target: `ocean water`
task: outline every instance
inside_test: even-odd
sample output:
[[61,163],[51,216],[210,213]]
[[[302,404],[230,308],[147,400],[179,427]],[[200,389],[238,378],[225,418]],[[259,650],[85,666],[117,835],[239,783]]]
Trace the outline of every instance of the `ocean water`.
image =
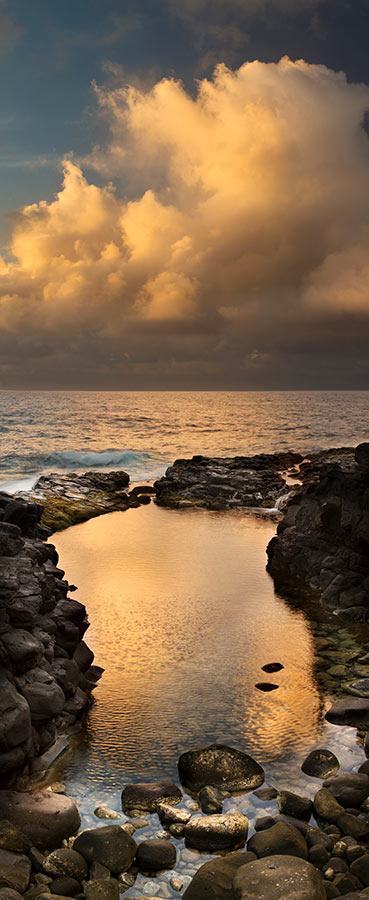
[[196,453],[219,455],[249,454],[289,449],[305,451],[333,446],[352,445],[369,438],[369,392],[335,391],[311,392],[292,391],[286,392],[78,392],[64,391],[26,392],[0,391],[0,486],[13,490],[30,487],[41,473],[64,471],[84,472],[88,469],[126,469],[132,481],[150,480],[162,474],[169,463],[179,456],[191,456]]

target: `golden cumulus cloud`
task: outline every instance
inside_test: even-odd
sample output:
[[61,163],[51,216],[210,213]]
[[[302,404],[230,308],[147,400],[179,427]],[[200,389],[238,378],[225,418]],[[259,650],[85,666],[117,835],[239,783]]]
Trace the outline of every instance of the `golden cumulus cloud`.
[[325,329],[329,318],[350,314],[369,317],[368,274],[369,226],[369,140],[361,124],[369,103],[369,87],[347,83],[345,76],[320,66],[283,59],[277,64],[247,63],[235,72],[219,65],[212,80],[201,80],[194,98],[177,81],[164,79],[147,92],[131,88],[97,89],[100,113],[106,117],[111,131],[107,147],[94,149],[85,166],[94,166],[106,181],[105,188],[89,182],[73,159],[65,160],[63,187],[50,204],[42,201],[18,212],[8,254],[0,266],[0,324],[9,337],[25,330],[66,344],[70,335],[87,359],[91,340],[105,359],[124,342],[125,364],[132,344],[137,366],[152,362],[153,346],[158,357],[166,355],[170,341],[170,356],[178,359],[178,366],[193,365],[194,352],[211,367],[252,356],[257,345],[259,363],[271,359],[278,342],[294,345],[308,333]]

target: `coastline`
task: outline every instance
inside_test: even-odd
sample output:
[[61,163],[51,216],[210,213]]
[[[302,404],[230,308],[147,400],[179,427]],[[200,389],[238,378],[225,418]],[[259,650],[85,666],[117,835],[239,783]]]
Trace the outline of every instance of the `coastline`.
[[[329,653],[334,653],[336,658],[337,656],[337,648],[336,648],[333,643],[333,650],[330,650],[330,645],[326,643],[324,647],[324,638],[322,639],[321,637],[321,643],[320,647],[322,664],[323,675],[325,670],[327,669],[327,659],[329,662]],[[361,665],[365,665],[365,663],[362,663],[359,658],[360,654],[356,653],[356,654],[352,651],[351,650],[352,655],[352,659],[351,661],[353,665],[354,669],[356,665],[360,666]],[[337,672],[336,676],[331,676],[333,680],[334,678],[335,680],[334,684],[335,682],[337,685],[337,693],[340,693],[341,687],[340,681],[340,677]],[[347,663],[351,664],[350,663],[350,661],[347,656],[346,657],[345,661],[346,665],[342,662],[342,658],[338,663],[338,667],[340,664],[343,665],[345,669],[346,667],[346,672],[344,673],[342,671],[342,675],[345,674],[346,677],[347,673]],[[363,707],[362,712],[363,716],[363,720],[361,724],[359,721],[359,725],[360,724],[366,725],[366,721],[365,717],[366,715],[366,711],[365,709],[365,714],[364,716]],[[196,893],[189,893],[188,895],[186,890],[186,896],[195,898],[197,896]],[[329,894],[326,896],[330,896],[334,897],[339,895],[331,891],[327,893]],[[115,890],[115,886],[110,885],[109,883],[109,890],[113,891]],[[334,877],[332,883],[334,882],[334,878],[336,878],[340,876],[336,873],[335,872]],[[325,828],[327,825],[327,820],[322,819],[325,823]],[[285,814],[282,809],[282,812],[279,814],[283,816]],[[253,851],[249,849],[248,853],[253,853]],[[270,487],[268,483],[268,490],[270,493]],[[346,681],[343,686],[343,687],[345,691],[345,687]],[[295,823],[292,827],[296,827],[296,821]],[[355,719],[355,724],[359,720]],[[270,827],[275,827],[270,823]],[[352,823],[349,823],[350,827],[352,827]],[[365,847],[365,842],[361,845]],[[137,500],[137,504],[136,502],[135,505],[139,505]],[[366,773],[366,769],[363,774],[365,775]],[[311,473],[307,477],[311,477]],[[279,514],[279,518],[281,518],[281,514]],[[301,821],[300,823],[300,831],[301,829]],[[114,896],[113,892],[110,896]],[[285,852],[282,848],[282,852],[284,853]],[[246,865],[246,861],[241,861],[245,863]],[[233,878],[234,873],[233,871],[232,878]],[[87,897],[88,895],[88,890],[86,895]],[[128,893],[126,897],[130,896]],[[353,708],[354,707],[351,707],[351,712]],[[147,495],[147,496],[149,500],[149,495]],[[143,502],[147,502],[147,498],[146,500]],[[60,573],[59,575],[59,581],[60,579]],[[337,630],[335,625],[335,631]],[[326,638],[326,641],[330,639]],[[96,885],[94,889],[95,891],[96,889]],[[172,896],[172,894],[171,894],[167,896]],[[201,895],[202,894],[197,895],[200,897]],[[214,821],[213,819],[213,825],[214,823],[215,819]],[[364,835],[363,837],[363,842],[364,840]],[[342,872],[338,874],[343,874]],[[95,894],[97,895],[95,896],[101,896],[99,895]],[[362,816],[362,813],[359,814]],[[200,461],[201,463],[201,459],[200,457]],[[75,601],[71,601],[69,602],[73,602]],[[369,708],[369,704],[367,704],[368,706]],[[365,855],[364,853],[361,855]],[[274,817],[271,818],[275,818],[275,815]],[[278,820],[277,823],[275,824],[278,824]],[[217,509],[217,507],[214,508]],[[281,824],[280,821],[279,824]],[[286,824],[285,821],[284,824]],[[327,879],[324,880],[327,881]],[[93,896],[92,893],[91,896]],[[155,895],[158,896],[158,894]],[[165,893],[164,896],[166,896]],[[234,846],[233,844],[232,847]],[[343,856],[345,855],[344,853]],[[227,858],[226,856],[225,859]],[[250,861],[249,859],[248,862]]]

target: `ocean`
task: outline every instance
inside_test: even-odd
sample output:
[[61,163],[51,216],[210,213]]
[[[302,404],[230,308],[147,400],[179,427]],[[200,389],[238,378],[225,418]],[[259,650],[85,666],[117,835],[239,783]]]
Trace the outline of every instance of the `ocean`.
[[289,449],[306,451],[334,446],[354,445],[369,438],[369,391],[181,392],[0,391],[0,487],[11,491],[30,488],[42,473],[66,471],[83,472],[89,469],[125,469],[133,481],[150,480],[161,475],[175,458],[200,453],[207,455],[243,455]]

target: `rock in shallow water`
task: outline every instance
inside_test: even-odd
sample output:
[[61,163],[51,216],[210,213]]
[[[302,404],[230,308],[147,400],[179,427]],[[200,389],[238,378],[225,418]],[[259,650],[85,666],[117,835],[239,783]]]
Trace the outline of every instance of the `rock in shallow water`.
[[312,777],[323,778],[332,776],[336,774],[340,768],[340,764],[336,756],[332,752],[322,747],[321,749],[313,750],[306,758],[302,764],[301,768],[304,773]]
[[349,725],[355,727],[369,724],[369,699],[363,699],[343,698],[334,703],[325,715],[326,720],[331,723],[339,725]]
[[168,840],[150,839],[139,844],[136,854],[136,863],[141,872],[154,872],[173,868],[176,863],[176,849]]
[[175,805],[181,802],[182,796],[180,789],[175,785],[168,782],[153,782],[149,783],[127,784],[122,793],[122,807],[124,812],[128,815],[134,810],[138,809],[147,812],[155,812],[159,804],[164,802],[171,805]]
[[323,880],[320,874],[312,865],[304,860],[286,856],[274,856],[273,859],[258,860],[240,868],[235,875],[233,885],[233,900],[326,900],[326,893]]
[[185,827],[185,841],[187,846],[200,850],[213,852],[213,851],[230,849],[238,846],[244,843],[247,837],[248,825],[248,821],[247,817],[239,813],[232,814],[228,814],[205,816],[194,816]]
[[117,825],[113,825],[87,830],[78,835],[74,843],[74,849],[83,856],[86,861],[90,864],[94,859],[105,866],[113,873],[118,873],[128,870],[132,864],[137,848],[137,846],[133,838]]
[[324,781],[323,787],[328,789],[339,803],[344,807],[359,808],[369,795],[369,776],[364,774],[354,773],[342,773]]
[[178,769],[181,783],[191,791],[198,792],[203,787],[208,786],[217,787],[228,791],[251,790],[260,786],[264,780],[264,772],[262,768],[252,757],[240,750],[220,744],[213,744],[208,747],[190,750],[181,755],[178,762]]

